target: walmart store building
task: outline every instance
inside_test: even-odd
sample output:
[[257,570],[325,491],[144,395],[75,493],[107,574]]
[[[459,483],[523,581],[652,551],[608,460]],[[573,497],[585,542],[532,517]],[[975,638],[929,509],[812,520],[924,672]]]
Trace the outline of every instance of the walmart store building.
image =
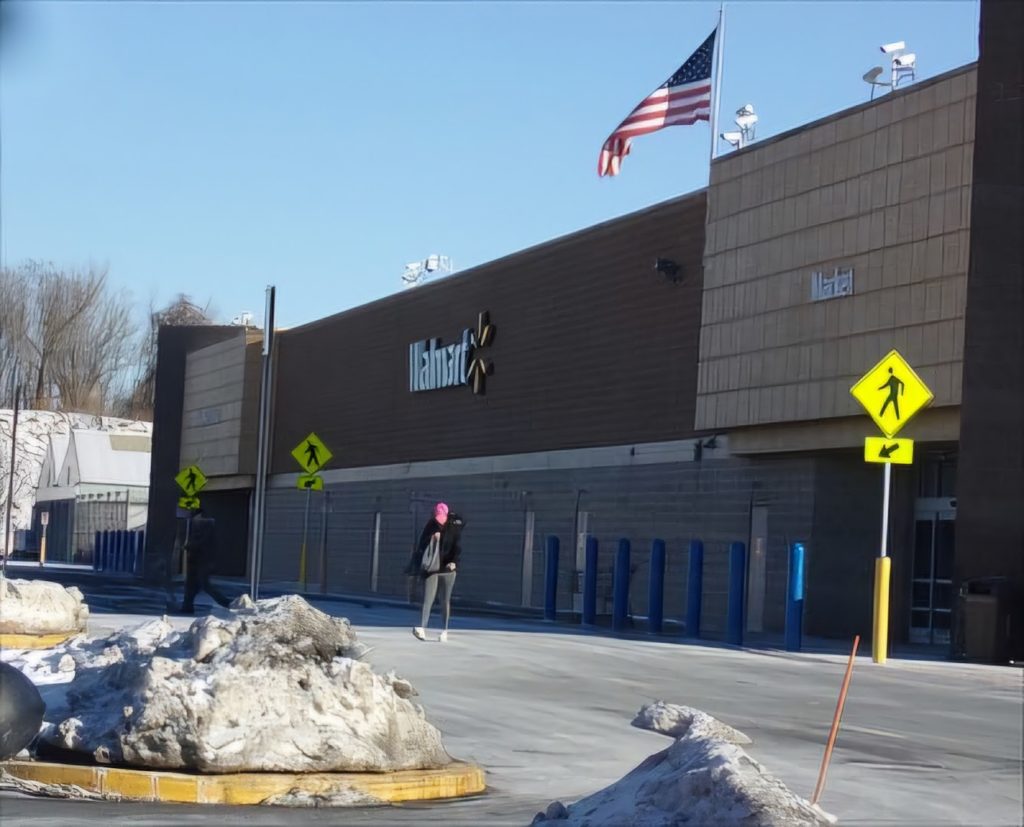
[[[864,463],[864,438],[878,432],[848,391],[855,381],[892,348],[898,348],[934,393],[934,402],[899,434],[916,440],[914,464],[894,467],[891,531],[893,640],[949,648],[960,584],[977,576],[1006,577],[1004,595],[1020,589],[1024,551],[1022,290],[1019,243],[1021,143],[1001,127],[1009,102],[993,91],[1021,75],[1015,42],[988,19],[1013,10],[984,3],[981,61],[716,159],[707,188],[276,336],[271,456],[263,579],[296,589],[306,493],[299,490],[293,448],[314,431],[335,455],[322,473],[326,490],[310,495],[308,590],[405,597],[404,565],[434,501],[444,500],[466,517],[465,554],[456,595],[468,603],[537,608],[543,604],[544,536],[561,538],[559,607],[579,610],[583,537],[600,540],[599,612],[610,612],[612,554],[620,536],[633,541],[632,613],[646,614],[648,554],[653,538],[667,541],[666,617],[685,617],[688,543],[697,537],[705,543],[702,631],[711,638],[725,631],[728,543],[748,544],[746,629],[771,635],[783,629],[789,545],[800,540],[808,548],[805,633],[823,636],[870,635],[873,563],[880,544],[882,466]],[[150,519],[150,558],[174,541],[175,470],[196,461],[210,478],[203,502],[229,535],[222,573],[247,576],[261,342],[237,327],[162,330]],[[997,648],[1020,647],[1020,603],[998,615]]]

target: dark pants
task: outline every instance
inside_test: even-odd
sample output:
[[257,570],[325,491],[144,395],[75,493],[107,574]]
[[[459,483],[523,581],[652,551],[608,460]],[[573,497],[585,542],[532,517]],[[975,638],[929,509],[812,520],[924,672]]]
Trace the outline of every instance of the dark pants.
[[210,581],[210,566],[203,558],[199,558],[196,554],[190,553],[188,557],[188,562],[184,600],[182,607],[183,611],[194,611],[194,599],[200,591],[204,591],[220,605],[227,608],[232,601],[214,587]]

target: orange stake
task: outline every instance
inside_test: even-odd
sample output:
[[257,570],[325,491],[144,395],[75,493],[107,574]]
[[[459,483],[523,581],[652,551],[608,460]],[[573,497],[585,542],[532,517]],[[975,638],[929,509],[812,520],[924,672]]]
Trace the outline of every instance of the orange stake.
[[855,658],[859,644],[859,634],[854,639],[852,649],[844,677],[827,744],[822,762],[816,787],[811,802],[812,806],[817,804],[823,791],[826,777],[832,753],[837,736],[851,678]]

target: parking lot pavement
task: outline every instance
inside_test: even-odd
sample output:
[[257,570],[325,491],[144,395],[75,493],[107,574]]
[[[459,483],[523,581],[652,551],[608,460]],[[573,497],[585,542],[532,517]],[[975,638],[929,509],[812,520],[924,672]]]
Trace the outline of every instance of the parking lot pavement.
[[[485,766],[491,790],[484,797],[446,804],[347,812],[345,824],[525,824],[554,798],[569,802],[614,781],[668,742],[663,737],[631,728],[628,722],[643,703],[656,699],[697,706],[745,732],[755,741],[747,751],[800,795],[811,795],[846,661],[842,656],[742,651],[666,641],[622,640],[529,621],[456,617],[448,643],[416,641],[410,631],[415,615],[411,610],[323,602],[321,609],[350,617],[364,641],[375,648],[369,658],[380,670],[393,668],[413,682],[430,719],[442,729],[450,754]],[[1022,673],[1019,669],[934,662],[892,660],[880,667],[861,656],[856,667],[822,805],[845,823],[898,824],[1016,824],[1021,822]],[[322,811],[247,810],[50,801],[7,795],[0,799],[0,814],[34,825],[78,823],[96,823],[127,814],[141,824],[245,823],[262,824],[337,822],[338,814]],[[148,619],[140,615],[97,614],[92,621],[94,631]],[[186,627],[188,618],[174,618],[175,626]]]

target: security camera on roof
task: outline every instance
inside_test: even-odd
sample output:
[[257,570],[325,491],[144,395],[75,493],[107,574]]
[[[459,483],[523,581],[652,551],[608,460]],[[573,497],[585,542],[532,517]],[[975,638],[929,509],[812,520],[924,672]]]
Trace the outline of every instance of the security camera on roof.
[[901,51],[907,47],[904,41],[898,41],[880,46],[880,50],[886,54],[891,54],[895,52]]

